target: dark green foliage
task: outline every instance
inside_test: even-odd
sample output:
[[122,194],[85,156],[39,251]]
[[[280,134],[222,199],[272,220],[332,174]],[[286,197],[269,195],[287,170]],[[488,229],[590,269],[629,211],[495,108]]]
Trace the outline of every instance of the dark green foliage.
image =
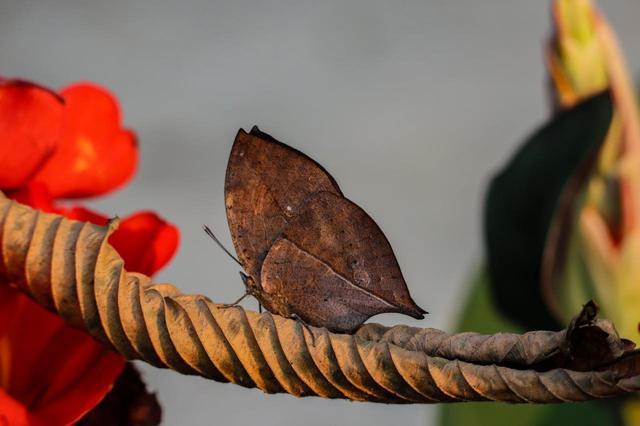
[[542,298],[541,281],[542,258],[549,229],[561,196],[571,177],[595,155],[605,139],[612,117],[612,105],[609,93],[603,93],[557,115],[546,125],[530,137],[503,169],[491,181],[485,207],[485,238],[489,275],[491,279],[493,296],[499,309],[526,329],[555,329],[560,327],[551,316]]

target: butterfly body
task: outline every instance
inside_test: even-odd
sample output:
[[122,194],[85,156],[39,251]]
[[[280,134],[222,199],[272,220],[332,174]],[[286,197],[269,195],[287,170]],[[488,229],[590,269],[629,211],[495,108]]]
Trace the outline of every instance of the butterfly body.
[[239,132],[231,152],[225,182],[225,198],[227,215],[235,249],[247,276],[244,281],[248,293],[254,296],[271,312],[288,317],[297,316],[309,324],[340,332],[351,332],[372,315],[385,312],[399,312],[421,319],[425,313],[411,298],[390,245],[381,230],[363,210],[344,196],[334,179],[315,161],[254,128],[250,133]]

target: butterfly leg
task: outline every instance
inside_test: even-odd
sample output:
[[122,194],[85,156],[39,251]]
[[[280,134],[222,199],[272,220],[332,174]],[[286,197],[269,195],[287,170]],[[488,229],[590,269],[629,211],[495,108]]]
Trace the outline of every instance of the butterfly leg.
[[251,288],[252,287],[248,284],[252,281],[253,283],[252,278],[240,271],[239,273],[244,284],[246,289],[244,294],[234,302],[233,303],[225,304],[221,304],[222,308],[226,308],[238,306],[239,303],[245,298],[250,295],[252,295]]
[[262,313],[263,309],[262,310],[262,305],[259,301],[258,303],[258,307],[259,313]]
[[241,301],[250,294],[247,290],[240,298],[239,298],[234,302],[233,303],[225,304],[221,304],[221,307],[226,308],[234,307],[238,306]]

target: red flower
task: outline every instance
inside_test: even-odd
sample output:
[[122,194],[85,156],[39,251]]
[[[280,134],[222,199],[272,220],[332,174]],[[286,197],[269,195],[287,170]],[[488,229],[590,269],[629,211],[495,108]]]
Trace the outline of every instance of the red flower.
[[[111,191],[131,178],[139,159],[134,133],[121,127],[121,117],[117,101],[108,91],[95,85],[86,83],[69,86],[58,94],[37,85],[20,80],[0,80],[0,189],[9,197],[43,211],[62,214],[73,219],[105,224],[108,217],[80,206],[67,207],[58,203],[57,199],[100,195]],[[97,342],[83,332],[70,328],[58,317],[47,312],[11,287],[0,283],[0,425],[66,425],[74,422],[99,402],[109,390],[124,364],[124,359]],[[167,263],[175,253],[179,238],[178,229],[152,212],[140,212],[124,218],[109,240],[122,256],[128,270],[151,275]]]
[[[66,207],[57,203],[56,199],[99,195],[111,191],[131,178],[138,161],[137,145],[132,131],[122,128],[120,111],[117,101],[107,90],[91,83],[83,83],[72,85],[62,90],[59,95],[43,87],[21,80],[0,80],[0,187],[9,197],[43,211],[62,214],[72,219],[88,221],[102,225],[107,223],[107,216],[80,206]],[[151,275],[169,261],[177,248],[179,236],[177,228],[151,212],[139,212],[125,218],[110,240],[123,257],[128,270]]]

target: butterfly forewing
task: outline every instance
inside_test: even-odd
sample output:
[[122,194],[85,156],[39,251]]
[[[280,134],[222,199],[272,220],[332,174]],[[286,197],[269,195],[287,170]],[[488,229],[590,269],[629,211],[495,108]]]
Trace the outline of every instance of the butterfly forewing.
[[234,246],[245,271],[259,282],[259,275],[263,260],[272,244],[288,223],[295,219],[303,206],[304,201],[311,195],[321,191],[326,191],[341,196],[340,189],[333,178],[317,163],[302,153],[277,141],[255,128],[249,133],[240,130],[236,137],[228,163],[225,184],[225,197],[227,216]]

